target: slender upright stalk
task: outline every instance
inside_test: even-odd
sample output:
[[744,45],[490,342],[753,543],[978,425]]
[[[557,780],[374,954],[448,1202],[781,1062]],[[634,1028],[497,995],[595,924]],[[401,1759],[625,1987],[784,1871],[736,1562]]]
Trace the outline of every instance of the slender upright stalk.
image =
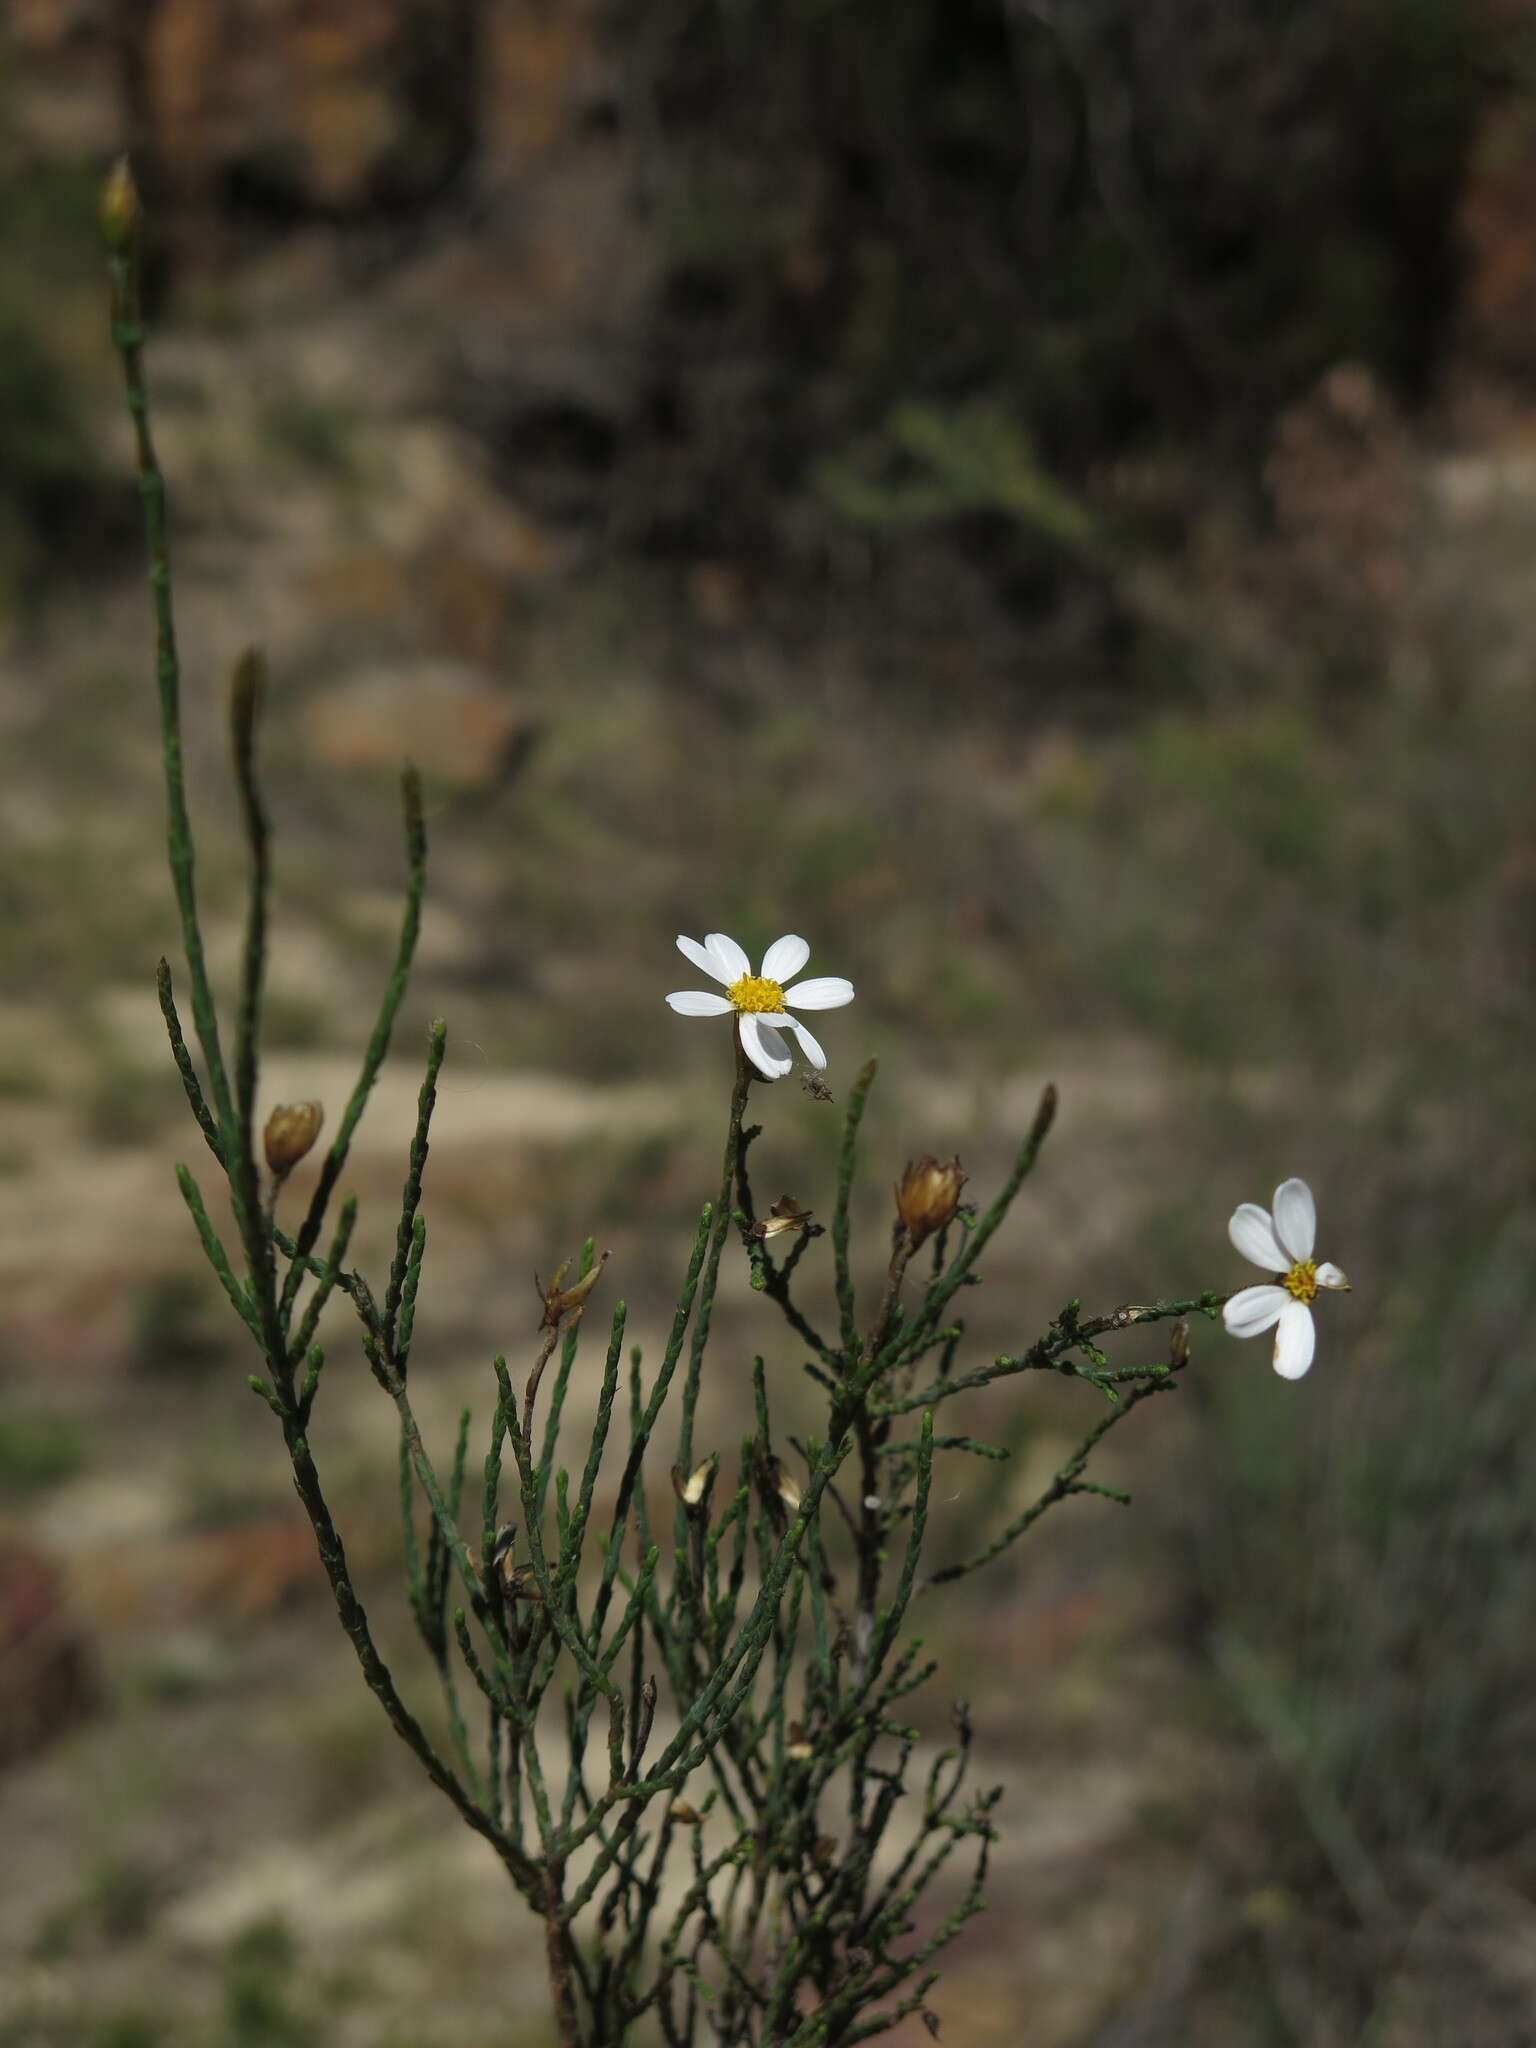
[[732,1198],[741,1150],[742,1122],[754,1072],[740,1042],[739,1031],[733,1030],[735,1077],[730,1105],[720,1184],[707,1253],[697,1295],[689,1354],[682,1395],[678,1461],[686,1471],[692,1467],[695,1417],[722,1251],[732,1220]]

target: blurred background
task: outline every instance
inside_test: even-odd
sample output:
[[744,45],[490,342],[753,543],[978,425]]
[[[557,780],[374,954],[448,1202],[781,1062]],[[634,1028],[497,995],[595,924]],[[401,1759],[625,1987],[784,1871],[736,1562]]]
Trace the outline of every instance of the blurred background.
[[[128,146],[149,205],[150,377],[171,491],[193,795],[215,964],[230,985],[241,885],[221,733],[222,677],[247,640],[268,649],[279,890],[266,1099],[343,1098],[388,962],[400,871],[394,776],[408,753],[428,778],[434,877],[417,983],[353,1166],[368,1258],[389,1241],[426,1020],[450,1020],[415,1371],[436,1436],[531,1339],[531,1282],[594,1232],[649,1344],[716,1168],[730,1069],[724,1038],[661,1003],[691,981],[672,934],[801,932],[860,1000],[826,1022],[835,1094],[874,1052],[863,1241],[875,1268],[892,1177],[916,1151],[958,1152],[985,1193],[1049,1078],[1063,1094],[1058,1128],[969,1308],[976,1357],[1039,1333],[1069,1293],[1092,1309],[1255,1278],[1225,1243],[1229,1210],[1302,1173],[1354,1294],[1321,1302],[1318,1365],[1300,1386],[1203,1324],[1185,1389],[1115,1434],[1102,1471],[1136,1502],[1068,1501],[1018,1553],[914,1618],[944,1662],[920,1709],[938,1742],[956,1693],[972,1699],[983,1777],[1007,1786],[991,1907],[953,1949],[935,2001],[950,2048],[1513,2048],[1536,2039],[1536,1203],[1530,1149],[1536,888],[1536,7],[1528,0],[295,0],[10,0],[0,13],[0,902],[0,1645],[0,2042],[47,2048],[538,2048],[537,1952],[490,1858],[415,1774],[352,1668],[245,1354],[180,1211],[171,1165],[200,1155],[160,1037],[153,964],[172,952],[138,507],[94,232],[100,174]],[[316,1434],[383,1637],[419,1681],[398,1615],[392,1431],[338,1324]],[[992,1387],[967,1424],[1010,1444],[1008,1465],[944,1469],[934,1558],[961,1555],[1035,1493],[1100,1410],[1088,1388]],[[758,1186],[827,1212],[837,1114],[790,1084],[765,1092]],[[739,1285],[726,1290],[708,1414],[722,1445],[742,1434],[746,1360],[762,1347],[792,1417],[799,1359]]]

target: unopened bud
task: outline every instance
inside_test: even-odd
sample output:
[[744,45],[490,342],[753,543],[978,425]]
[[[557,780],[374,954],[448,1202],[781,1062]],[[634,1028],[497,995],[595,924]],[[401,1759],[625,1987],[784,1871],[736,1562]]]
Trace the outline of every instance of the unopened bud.
[[323,1106],[317,1100],[298,1103],[278,1105],[271,1112],[264,1127],[263,1146],[268,1167],[278,1179],[284,1178],[315,1144],[324,1120]]
[[682,1825],[697,1826],[701,1821],[701,1815],[690,1803],[680,1797],[672,1801],[669,1810],[672,1819]]
[[797,1762],[810,1761],[814,1755],[814,1747],[803,1725],[797,1721],[791,1721],[787,1730],[787,1739],[784,1752],[787,1759]]
[[104,240],[115,254],[130,254],[137,243],[142,225],[142,205],[128,159],[124,155],[116,161],[103,184],[99,205],[99,223]]
[[967,1177],[958,1159],[942,1163],[929,1154],[910,1164],[895,1189],[897,1213],[911,1248],[914,1252],[930,1237],[947,1226],[955,1215]]
[[1188,1323],[1181,1319],[1174,1324],[1170,1333],[1169,1346],[1169,1363],[1175,1369],[1181,1369],[1188,1361],[1190,1349]]

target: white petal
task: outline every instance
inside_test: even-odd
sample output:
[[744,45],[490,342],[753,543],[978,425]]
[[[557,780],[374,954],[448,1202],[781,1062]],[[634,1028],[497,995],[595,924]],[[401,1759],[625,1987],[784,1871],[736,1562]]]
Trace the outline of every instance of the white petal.
[[1304,1376],[1312,1364],[1315,1341],[1315,1325],[1312,1314],[1307,1305],[1298,1301],[1288,1301],[1281,1314],[1277,1325],[1273,1356],[1274,1369],[1284,1378],[1294,1380]]
[[768,949],[764,957],[761,971],[763,976],[783,984],[787,982],[804,967],[811,949],[803,938],[790,934],[777,939]]
[[1315,1278],[1318,1286],[1332,1290],[1349,1291],[1350,1284],[1342,1270],[1330,1262],[1323,1262],[1317,1266]]
[[751,972],[750,960],[737,942],[724,933],[706,934],[705,945],[716,963],[715,969],[720,979],[728,985]]
[[836,977],[822,977],[809,980],[785,990],[785,1004],[806,1009],[829,1009],[845,1005],[854,999],[853,986],[847,979]]
[[679,1014],[697,1016],[710,1016],[729,1013],[733,1006],[725,997],[712,992],[692,991],[681,991],[668,994],[665,1001]]
[[728,984],[737,977],[725,973],[715,955],[705,946],[683,935],[678,935],[676,942],[678,948],[690,962],[712,978]]
[[788,1023],[797,1036],[802,1050],[809,1063],[819,1070],[825,1070],[827,1063],[826,1056],[821,1046],[805,1025],[796,1020],[790,1019]]
[[1224,1305],[1223,1316],[1226,1330],[1235,1337],[1248,1338],[1261,1333],[1275,1324],[1290,1301],[1287,1291],[1279,1285],[1268,1284],[1249,1287],[1233,1295]]
[[1272,1273],[1287,1271],[1293,1262],[1282,1250],[1276,1236],[1269,1212],[1255,1203],[1242,1203],[1234,1212],[1229,1221],[1228,1229],[1231,1242],[1243,1256],[1259,1267]]
[[758,1014],[746,1013],[741,1016],[739,1024],[741,1043],[748,1058],[761,1074],[771,1080],[780,1078],[791,1070],[792,1062],[781,1038],[771,1027],[764,1026]]
[[1275,1232],[1287,1256],[1286,1265],[1305,1261],[1312,1256],[1316,1233],[1316,1209],[1311,1189],[1302,1179],[1287,1179],[1275,1192],[1273,1212]]

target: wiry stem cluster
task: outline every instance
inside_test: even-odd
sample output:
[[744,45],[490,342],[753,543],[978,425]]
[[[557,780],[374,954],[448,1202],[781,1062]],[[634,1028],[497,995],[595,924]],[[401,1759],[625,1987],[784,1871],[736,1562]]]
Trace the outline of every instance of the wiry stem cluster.
[[[160,1003],[190,1108],[229,1192],[236,1244],[228,1249],[190,1170],[177,1172],[203,1251],[263,1361],[251,1384],[276,1416],[340,1618],[370,1689],[427,1774],[491,1847],[542,1926],[551,1999],[561,2043],[613,2048],[645,2029],[667,2041],[841,2048],[927,2008],[935,1954],[981,1906],[998,1791],[967,1793],[971,1717],[957,1706],[954,1737],[915,1784],[904,1703],[936,1670],[901,1633],[912,1598],[997,1556],[1057,1500],[1096,1488],[1083,1476],[1098,1441],[1143,1400],[1172,1386],[1187,1354],[1180,1323],[1166,1363],[1110,1368],[1100,1337],[1218,1305],[1210,1294],[1083,1320],[1074,1301],[1027,1350],[965,1373],[954,1369],[964,1325],[949,1312],[1034,1164],[1055,1112],[1049,1088],[1003,1188],[981,1215],[958,1209],[958,1165],[899,1210],[885,1280],[872,1313],[861,1317],[853,1279],[852,1192],[873,1062],[858,1077],[847,1110],[830,1229],[837,1330],[823,1335],[795,1294],[813,1231],[794,1203],[774,1205],[775,1231],[793,1231],[782,1258],[754,1210],[746,1110],[753,1074],[738,1052],[717,1198],[701,1212],[668,1334],[653,1365],[625,1346],[626,1304],[613,1308],[592,1421],[574,1463],[561,1462],[567,1402],[597,1266],[588,1241],[574,1283],[550,1282],[520,1390],[501,1356],[481,1452],[465,1409],[445,1467],[429,1451],[411,1403],[413,1337],[427,1237],[421,1202],[446,1027],[432,1025],[389,1271],[378,1289],[347,1263],[357,1204],[334,1205],[353,1135],[389,1046],[413,960],[425,881],[426,847],[419,782],[404,776],[405,898],[397,950],[359,1073],[296,1229],[278,1227],[276,1194],[292,1160],[278,1155],[265,1188],[255,1138],[271,866],[257,761],[262,665],[244,656],[230,690],[231,743],[251,880],[231,1050],[226,1056],[199,920],[182,765],[179,683],[165,512],[142,369],[136,209],[112,246],[113,324],[136,434],[153,588],[170,865],[186,957],[196,1055],[187,1044],[167,964],[159,965]],[[443,1698],[437,1737],[407,1704],[374,1639],[309,1443],[325,1359],[320,1319],[337,1295],[349,1305],[367,1364],[398,1417],[401,1528],[409,1606]],[[938,1407],[995,1379],[1042,1369],[1090,1380],[1113,1404],[1045,1493],[974,1556],[921,1577],[936,1454],[1007,1455],[1002,1447],[933,1427]],[[819,1435],[777,1447],[763,1359],[753,1369],[753,1418],[728,1477],[714,1452],[696,1466],[699,1410],[721,1263],[736,1236],[756,1287],[781,1313],[825,1411]],[[660,1441],[676,1415],[672,1527],[653,1524]],[[920,1903],[961,1851],[969,1874],[925,1917]],[[922,1283],[911,1273],[931,1235]]]

